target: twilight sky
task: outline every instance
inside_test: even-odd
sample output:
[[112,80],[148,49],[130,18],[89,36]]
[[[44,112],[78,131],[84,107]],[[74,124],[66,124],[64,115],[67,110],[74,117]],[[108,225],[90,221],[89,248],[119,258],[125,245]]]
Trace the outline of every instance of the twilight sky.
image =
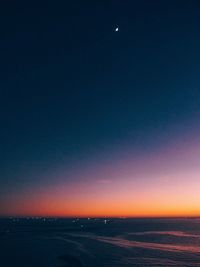
[[[49,1],[45,4],[27,1],[19,1],[17,5],[3,4],[0,13],[0,164],[0,215],[85,216],[159,216],[200,215],[200,49],[200,4],[196,1],[121,1],[82,1]],[[119,31],[115,32],[115,27],[119,27]]]

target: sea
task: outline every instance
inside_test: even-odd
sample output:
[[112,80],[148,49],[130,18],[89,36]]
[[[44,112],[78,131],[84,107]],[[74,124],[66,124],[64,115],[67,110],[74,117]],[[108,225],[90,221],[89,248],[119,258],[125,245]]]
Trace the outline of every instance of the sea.
[[200,218],[194,218],[107,218],[54,218],[34,217],[20,218],[10,217],[0,219],[0,267],[7,267],[107,267],[160,266],[193,267],[200,266]]

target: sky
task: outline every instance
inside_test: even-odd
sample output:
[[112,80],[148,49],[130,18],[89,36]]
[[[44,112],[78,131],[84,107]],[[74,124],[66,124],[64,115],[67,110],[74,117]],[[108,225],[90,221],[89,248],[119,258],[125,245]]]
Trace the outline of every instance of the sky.
[[110,1],[78,1],[51,1],[41,3],[26,1],[20,1],[16,4],[3,3],[0,13],[0,193],[0,216],[151,216],[200,216],[200,83],[199,79],[200,61],[200,4],[196,1],[124,1],[120,0]]

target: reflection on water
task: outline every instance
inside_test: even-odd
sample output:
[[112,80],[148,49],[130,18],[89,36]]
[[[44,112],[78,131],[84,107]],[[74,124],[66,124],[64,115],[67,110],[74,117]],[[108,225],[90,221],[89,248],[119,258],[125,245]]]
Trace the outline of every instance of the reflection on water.
[[41,223],[19,222],[14,224],[0,223],[0,231],[1,235],[0,242],[0,250],[2,254],[0,261],[1,266],[12,267],[10,266],[31,267],[35,266],[50,267],[71,267],[79,266],[92,267],[108,267],[159,266],[200,267],[200,227],[199,220],[157,220],[134,219],[119,220],[113,219],[111,224],[105,224],[103,220],[94,220],[81,220],[71,221],[67,220]]
[[200,247],[191,245],[185,246],[187,245],[179,245],[175,244],[167,245],[169,244],[150,243],[146,242],[130,241],[123,238],[116,238],[118,237],[113,238],[109,237],[91,236],[90,238],[95,238],[96,240],[112,244],[120,247],[129,248],[135,247],[149,249],[156,249],[164,251],[177,252],[185,252],[196,253],[200,253]]
[[180,231],[145,231],[147,232],[143,232],[129,233],[129,235],[133,234],[131,235],[152,235],[150,234],[157,235],[168,235],[180,237],[190,237],[199,238],[200,236],[196,234],[195,236],[195,234],[191,234]]

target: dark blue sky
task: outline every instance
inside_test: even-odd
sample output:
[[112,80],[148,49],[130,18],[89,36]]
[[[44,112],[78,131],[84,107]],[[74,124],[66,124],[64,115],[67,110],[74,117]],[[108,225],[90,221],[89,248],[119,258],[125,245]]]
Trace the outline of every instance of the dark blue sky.
[[[200,4],[196,1],[49,1],[45,4],[27,1],[20,2],[16,4],[4,4],[1,8],[0,25],[0,150],[0,187],[11,188],[19,187],[27,180],[32,183],[32,170],[50,169],[55,166],[92,158],[117,146],[132,146],[137,150],[155,150],[164,143],[189,130],[199,131],[200,99],[199,77],[200,63]],[[114,31],[115,27],[119,27],[119,32]],[[24,168],[27,173],[22,175]]]

